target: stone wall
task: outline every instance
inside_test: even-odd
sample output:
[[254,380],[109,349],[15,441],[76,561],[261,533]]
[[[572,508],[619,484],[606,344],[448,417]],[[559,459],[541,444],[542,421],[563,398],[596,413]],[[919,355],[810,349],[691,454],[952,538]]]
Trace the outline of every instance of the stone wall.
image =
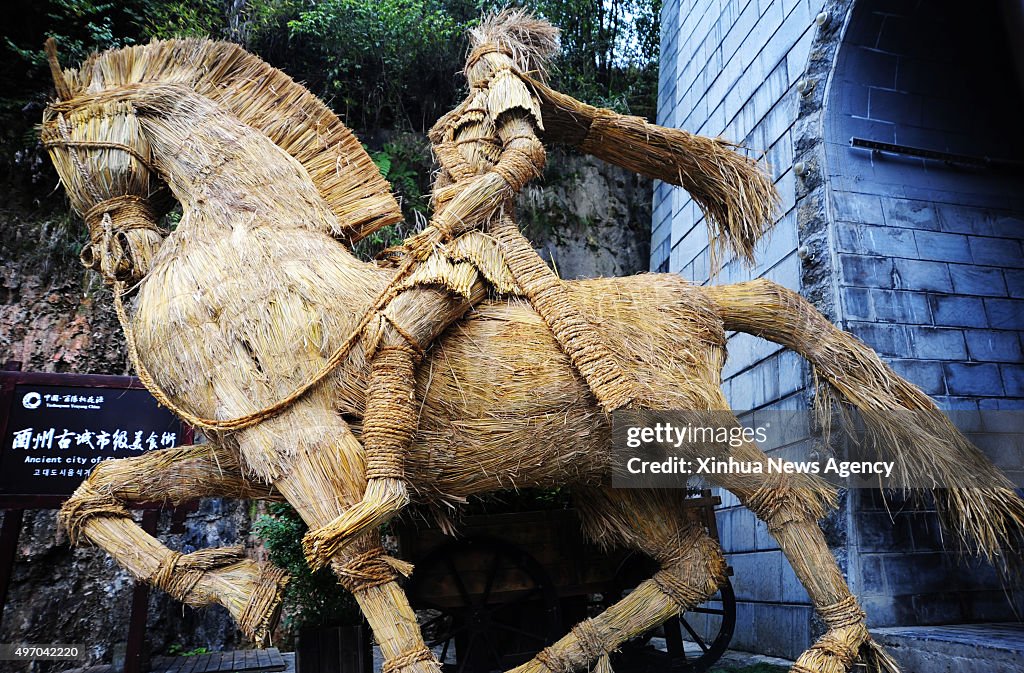
[[651,197],[652,183],[646,178],[588,156],[555,147],[549,150],[543,179],[527,186],[518,200],[518,216],[525,233],[545,259],[566,279],[633,275],[647,270],[650,242]]
[[[1021,406],[1022,235],[1020,173],[871,154],[848,147],[851,136],[972,155],[1009,158],[1021,154],[1020,93],[995,2],[967,9],[955,2],[837,0],[802,2],[798,0],[668,0],[663,6],[659,123],[709,135],[721,135],[766,152],[784,206],[774,232],[757,250],[757,266],[748,270],[733,261],[715,278],[709,273],[706,235],[699,211],[685,193],[662,184],[655,184],[651,269],[676,272],[697,283],[728,283],[762,275],[798,291],[827,316],[867,341],[898,371],[949,408],[1015,409]],[[934,514],[900,502],[888,509],[874,492],[849,493],[836,514],[824,522],[828,540],[854,590],[864,597],[872,625],[1008,618],[1013,616],[987,565],[963,565],[943,550]],[[765,529],[727,493],[718,523],[734,574],[739,606],[735,648],[795,657],[821,627],[813,621],[807,598]],[[794,355],[748,335],[731,335],[724,387],[734,409],[807,408],[809,384],[806,365]]]
[[[871,345],[900,373],[949,409],[1018,409],[1024,407],[1024,376],[1020,340],[1024,319],[1024,180],[1018,171],[951,164],[850,148],[851,136],[976,157],[1018,158],[1024,148],[1024,132],[1018,123],[1024,109],[998,3],[980,3],[969,12],[952,0],[925,2],[856,1],[835,67],[825,118],[825,153],[841,314],[845,327]],[[850,577],[875,626],[990,621],[1016,618],[993,570],[984,564],[967,563],[945,550],[934,514],[912,505],[886,506],[875,493],[857,492],[851,538]]]
[[[726,283],[764,276],[792,289],[801,290],[802,264],[797,252],[801,242],[794,163],[801,99],[796,87],[805,71],[818,30],[813,20],[824,4],[821,0],[751,1],[668,0],[662,10],[662,55],[659,89],[659,124],[739,141],[752,150],[765,152],[783,204],[772,234],[758,245],[753,269],[731,260],[713,280],[709,268],[708,240],[701,213],[685,192],[661,183],[655,185],[651,269],[673,271],[696,283]],[[718,516],[722,542],[735,573],[732,579],[739,603],[733,647],[794,658],[813,640],[811,607],[807,595],[765,527],[729,493],[722,493],[723,507]],[[736,334],[729,337],[729,357],[724,372],[724,390],[734,410],[808,408],[808,368],[800,356],[751,335]],[[845,543],[841,526],[829,542],[838,549]]]
[[1024,379],[1019,332],[1024,326],[1024,197],[1020,172],[962,166],[850,149],[851,136],[982,158],[1018,158],[1024,148],[1024,131],[1018,122],[1024,110],[995,3],[981,3],[976,11],[966,12],[953,0],[893,3],[862,0],[856,4],[835,71],[826,124],[828,163],[843,316],[849,328],[890,359],[890,363],[948,408],[1019,408],[1024,400]]

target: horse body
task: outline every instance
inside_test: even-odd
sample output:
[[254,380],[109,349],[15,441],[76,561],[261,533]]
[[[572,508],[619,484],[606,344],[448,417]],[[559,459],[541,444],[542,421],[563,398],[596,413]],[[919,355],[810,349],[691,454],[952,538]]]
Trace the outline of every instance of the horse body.
[[[182,408],[209,418],[235,418],[272,405],[314,375],[352,330],[392,273],[358,260],[328,234],[339,229],[302,168],[266,137],[216,113],[216,107],[187,92],[176,91],[171,107],[156,104],[161,98],[151,94],[139,109],[160,109],[160,117],[141,117],[156,163],[183,207],[184,217],[155,256],[148,276],[140,283],[132,323],[140,358],[158,385]],[[424,405],[418,438],[409,457],[411,480],[423,492],[451,498],[512,485],[523,487],[605,480],[609,437],[606,418],[536,313],[524,300],[490,300],[443,335],[420,368],[418,397]],[[724,332],[710,299],[675,275],[648,275],[567,283],[575,299],[593,323],[600,324],[612,350],[644,383],[646,406],[687,409],[725,408],[718,391],[724,354]],[[301,441],[302,428],[276,429],[272,418],[265,428],[253,428],[240,444],[243,464],[255,478],[271,481],[290,470],[289,462]],[[318,402],[357,422],[364,406],[367,360],[359,343],[340,367],[310,393]],[[494,472],[475,470],[481,458],[497,450],[506,462]],[[172,123],[186,103],[203,123],[180,127]],[[271,209],[260,201],[269,197],[290,207]],[[203,166],[215,157],[216,170]]]

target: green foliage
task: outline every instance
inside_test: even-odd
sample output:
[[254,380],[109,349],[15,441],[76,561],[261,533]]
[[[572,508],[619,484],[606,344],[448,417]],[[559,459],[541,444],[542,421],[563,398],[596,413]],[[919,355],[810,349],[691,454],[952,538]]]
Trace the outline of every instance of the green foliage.
[[323,569],[315,573],[311,572],[302,552],[301,541],[308,528],[295,511],[288,504],[274,503],[269,506],[269,514],[259,517],[254,526],[255,533],[263,538],[270,559],[274,564],[288,572],[292,576],[285,590],[286,624],[290,626],[316,626],[360,624],[362,619],[358,606],[352,596],[341,587],[329,569]]
[[402,209],[404,221],[375,232],[357,244],[354,251],[361,258],[370,259],[386,248],[397,245],[424,225],[428,215],[430,184],[432,166],[428,143],[422,136],[412,133],[396,133],[377,151],[370,151],[371,158],[383,176],[390,181],[394,193]]
[[147,36],[162,39],[177,37],[220,37],[226,34],[228,19],[225,9],[230,4],[217,0],[175,0],[160,2],[150,0],[147,4],[145,16],[140,17],[142,29]]
[[[588,103],[654,119],[656,113],[661,0],[520,0],[514,4],[529,8],[549,20],[561,30],[561,52],[554,60],[550,81],[554,87]],[[499,0],[488,0],[484,6],[498,8],[506,4]]]
[[[456,76],[465,50],[465,31],[477,13],[474,0],[284,0],[273,9],[260,13],[262,26],[258,35],[253,35],[253,44],[261,54],[299,79],[330,102],[349,124],[359,128],[404,128],[424,130],[457,99],[459,83]],[[281,39],[280,29],[284,28],[286,40]]]
[[186,651],[185,646],[179,643],[171,644],[167,649],[167,654],[170,656],[194,656],[211,653],[208,647],[202,646]]
[[[140,35],[135,23],[138,16],[137,9],[129,3],[99,2],[92,0],[52,0],[44,5],[45,9],[35,8],[47,25],[45,37],[54,37],[57,41],[64,63],[71,64],[79,62],[94,50],[133,44]],[[36,74],[43,74],[46,58],[42,48],[43,36],[37,34],[35,42],[24,44],[8,36],[4,38],[7,48],[29,63]]]
[[415,219],[416,214],[425,215],[428,210],[430,183],[429,171],[432,167],[429,158],[429,146],[423,138],[414,134],[399,134],[385,144],[380,151],[372,153],[372,157],[384,177],[389,180],[408,220]]

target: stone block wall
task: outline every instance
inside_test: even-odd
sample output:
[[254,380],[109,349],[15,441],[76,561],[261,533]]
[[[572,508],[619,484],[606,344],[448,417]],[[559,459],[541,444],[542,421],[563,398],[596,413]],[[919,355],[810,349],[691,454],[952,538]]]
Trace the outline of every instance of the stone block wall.
[[[656,183],[653,205],[651,271],[673,271],[696,283],[729,283],[763,275],[800,292],[828,316],[872,346],[893,368],[950,409],[1020,409],[1024,404],[1021,330],[1024,325],[1024,192],[1021,173],[992,166],[967,166],[851,149],[851,136],[976,157],[1013,158],[1024,149],[1020,87],[997,2],[984,2],[968,8],[951,0],[721,0],[667,0],[663,7],[659,123],[709,135],[720,135],[765,152],[782,199],[782,211],[773,235],[759,245],[753,270],[732,261],[712,280],[702,213],[683,191]],[[872,625],[929,624],[1014,618],[990,566],[962,562],[944,550],[934,513],[903,502],[887,508],[876,492],[851,492],[840,512],[826,523],[829,540],[854,590],[863,597]],[[815,626],[807,597],[763,527],[726,492],[719,518],[720,535],[732,566],[739,605],[735,647],[794,658],[812,639]],[[752,336],[731,334],[724,389],[734,409],[807,408],[809,382],[806,364],[797,356]],[[796,177],[792,164],[804,161],[809,171]]]
[[[1024,289],[1020,282],[1024,261],[1024,181],[1018,171],[953,164],[850,148],[851,136],[973,157],[1020,157],[1024,139],[1018,120],[1024,110],[997,3],[982,3],[970,12],[951,0],[927,2],[888,2],[861,0],[855,3],[833,73],[824,126],[834,252],[839,265],[836,283],[844,326],[877,350],[899,373],[922,388],[946,409],[1020,409],[1024,404],[1020,332],[1024,324]],[[909,504],[886,507],[876,492],[856,492],[851,541],[850,577],[875,626],[1011,619],[1013,614],[991,566],[964,562],[943,549],[935,515]]]
[[[726,263],[713,282],[734,282],[764,276],[793,289],[801,288],[793,166],[794,127],[798,114],[797,81],[801,78],[814,35],[814,18],[824,3],[820,0],[757,1],[667,0],[662,9],[662,55],[659,88],[659,124],[734,140],[766,155],[782,198],[781,212],[773,234],[758,246],[756,267],[748,268],[735,261]],[[738,602],[737,625],[732,647],[794,658],[812,641],[810,600],[767,530],[728,493],[722,493],[723,505],[718,518],[722,542],[735,573],[733,580]],[[807,366],[798,355],[751,336],[739,333],[729,339],[729,357],[723,375],[725,392],[735,410],[806,408]],[[651,270],[673,271],[700,285],[711,281],[708,239],[700,210],[684,191],[656,182],[654,197]]]

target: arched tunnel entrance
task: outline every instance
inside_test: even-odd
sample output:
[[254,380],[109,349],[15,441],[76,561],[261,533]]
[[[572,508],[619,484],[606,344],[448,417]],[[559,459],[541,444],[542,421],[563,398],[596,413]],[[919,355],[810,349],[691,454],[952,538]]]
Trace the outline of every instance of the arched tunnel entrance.
[[[908,1],[856,0],[840,46],[825,104],[823,125],[837,295],[844,326],[879,351],[898,372],[921,387],[946,409],[1013,410],[1024,408],[1024,367],[1020,342],[1024,325],[1024,178],[1024,9],[1019,3],[990,0],[966,4],[952,0]],[[934,625],[1018,621],[1021,601],[1008,596],[991,566],[967,562],[945,549],[934,514],[914,505],[886,505],[875,491],[851,493],[850,580],[869,614],[871,626]]]

